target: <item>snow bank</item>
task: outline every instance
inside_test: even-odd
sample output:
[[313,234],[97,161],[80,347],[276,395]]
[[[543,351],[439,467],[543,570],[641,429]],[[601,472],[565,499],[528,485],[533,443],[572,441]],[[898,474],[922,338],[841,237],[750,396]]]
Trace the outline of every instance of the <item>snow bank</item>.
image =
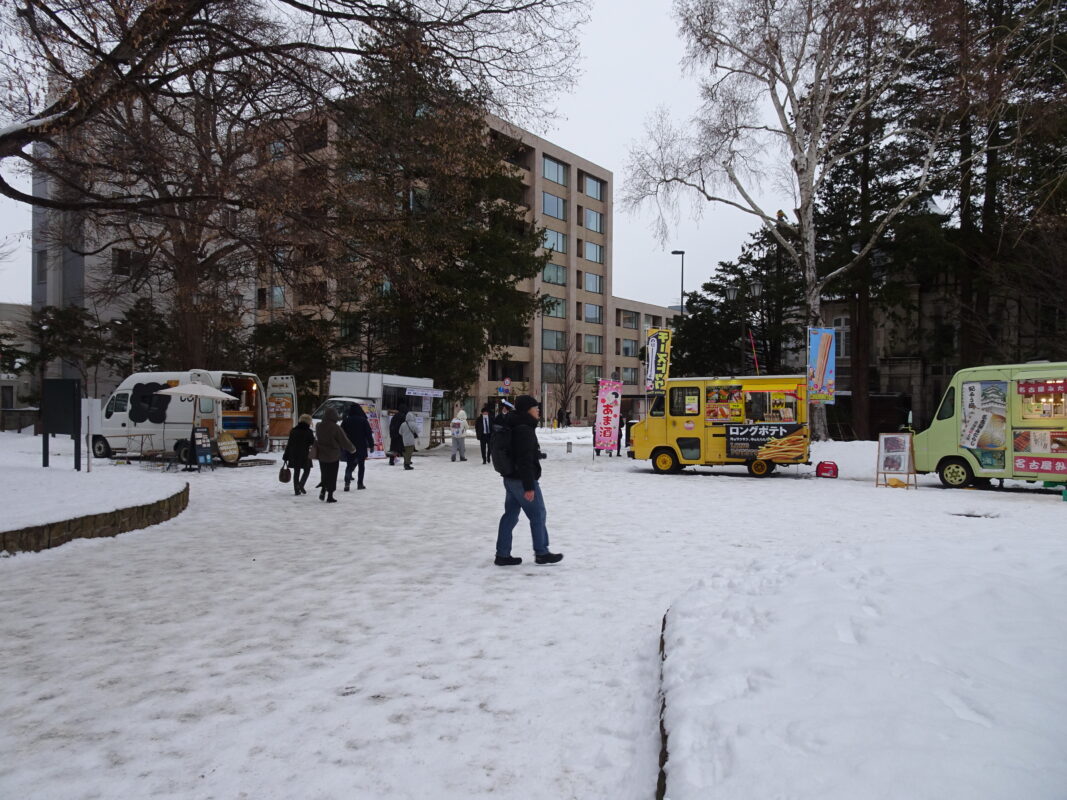
[[816,800],[907,797],[911,800],[955,798],[1061,798],[1067,784],[1067,686],[1063,681],[1067,657],[1067,580],[1065,527],[1008,530],[997,517],[977,515],[945,528],[944,536],[917,541],[901,519],[899,540],[861,546],[843,545],[795,562],[753,560],[746,571],[712,573],[672,605],[668,618],[663,679],[669,747],[667,795],[671,800],[734,799],[785,797]]
[[6,499],[0,521],[0,530],[7,531],[150,503],[170,496],[181,489],[187,478],[181,473],[160,474],[151,472],[137,464],[118,465],[94,458],[91,473],[86,468],[87,459],[83,446],[81,472],[74,470],[73,441],[68,437],[51,439],[49,445],[49,468],[42,468],[41,438],[26,434],[5,433],[0,436],[0,481]]

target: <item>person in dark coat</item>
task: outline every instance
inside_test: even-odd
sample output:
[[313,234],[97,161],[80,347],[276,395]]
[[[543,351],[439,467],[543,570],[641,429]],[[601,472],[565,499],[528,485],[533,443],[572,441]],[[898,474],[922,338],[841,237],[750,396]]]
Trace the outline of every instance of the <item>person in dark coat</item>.
[[294,494],[298,496],[306,493],[305,485],[311,470],[310,448],[315,443],[315,433],[311,430],[312,418],[308,413],[299,416],[298,424],[291,430],[283,456],[283,462],[287,463],[293,473],[293,482]]
[[521,565],[522,558],[511,556],[512,534],[521,510],[529,518],[536,564],[542,565],[558,563],[564,556],[549,551],[549,539],[546,523],[547,513],[539,482],[541,471],[540,461],[545,455],[540,451],[536,433],[540,415],[540,403],[533,396],[521,395],[515,402],[514,411],[505,418],[504,423],[510,430],[510,449],[513,471],[503,477],[505,492],[505,508],[498,525],[495,564],[500,566]]
[[403,439],[400,431],[400,427],[404,422],[408,410],[406,404],[402,403],[390,420],[389,429],[390,440],[389,447],[389,465],[394,465],[396,458],[402,455],[404,451]]
[[318,424],[315,434],[315,442],[320,468],[321,480],[320,499],[329,502],[337,502],[333,495],[336,488],[339,463],[343,451],[355,451],[355,447],[338,424],[339,416],[335,408],[330,407],[325,410],[322,421]]
[[504,425],[507,417],[514,409],[514,405],[509,400],[501,400],[501,403],[499,411],[493,420],[493,426]]
[[355,450],[346,452],[347,464],[344,479],[344,491],[349,492],[354,470],[358,467],[357,476],[357,489],[364,490],[365,463],[369,452],[373,451],[374,447],[373,433],[365,411],[359,403],[353,403],[347,410],[341,425],[343,431],[348,438],[355,446]]
[[475,431],[480,447],[483,464],[490,463],[490,440],[492,432],[493,420],[492,406],[488,403],[482,407],[479,417],[475,419]]

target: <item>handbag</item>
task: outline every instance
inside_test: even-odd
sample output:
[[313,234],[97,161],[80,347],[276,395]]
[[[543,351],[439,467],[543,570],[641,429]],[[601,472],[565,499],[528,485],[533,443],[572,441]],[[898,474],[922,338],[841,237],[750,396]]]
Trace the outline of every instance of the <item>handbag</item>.
[[290,468],[283,462],[283,466],[280,468],[278,476],[279,481],[284,484],[290,482],[292,476]]
[[318,460],[318,451],[317,444],[312,444],[309,450],[309,460]]

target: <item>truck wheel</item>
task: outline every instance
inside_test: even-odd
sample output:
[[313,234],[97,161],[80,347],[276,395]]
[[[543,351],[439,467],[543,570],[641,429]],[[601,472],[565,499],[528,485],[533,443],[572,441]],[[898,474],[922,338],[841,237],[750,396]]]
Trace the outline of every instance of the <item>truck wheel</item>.
[[180,441],[175,444],[174,448],[178,462],[183,465],[189,465],[191,461],[191,444],[187,441]]
[[973,471],[967,462],[960,458],[951,458],[943,461],[938,468],[938,476],[944,486],[948,488],[964,488],[970,485],[974,479]]
[[657,449],[653,454],[652,461],[653,471],[658,474],[674,473],[680,471],[680,465],[676,456],[673,450],[665,448]]
[[92,450],[94,457],[103,459],[111,457],[112,453],[110,446],[106,438],[99,436],[95,436],[92,441]]
[[757,477],[765,477],[773,471],[774,463],[761,459],[747,462],[746,466],[750,475]]

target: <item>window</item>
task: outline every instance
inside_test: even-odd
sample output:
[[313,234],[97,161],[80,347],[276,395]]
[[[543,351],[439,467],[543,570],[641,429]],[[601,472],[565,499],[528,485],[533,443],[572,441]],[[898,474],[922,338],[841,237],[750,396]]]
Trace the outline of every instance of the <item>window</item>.
[[603,307],[599,305],[589,304],[584,304],[584,321],[590,323],[603,324]]
[[566,186],[567,184],[567,165],[564,164],[546,155],[543,158],[543,174],[544,178],[555,183]]
[[603,354],[603,336],[586,334],[584,336],[584,352],[590,354]]
[[549,249],[559,253],[567,253],[567,235],[547,228],[544,233],[544,245],[545,249]]
[[566,305],[563,299],[549,295],[546,298],[546,303],[545,316],[557,318],[566,318]]
[[638,357],[638,340],[634,339],[621,339],[621,355],[628,357]]
[[563,383],[564,371],[564,365],[556,363],[546,363],[542,365],[542,379],[545,383],[558,384]]
[[547,192],[543,192],[543,212],[547,215],[562,220],[566,220],[566,201],[562,198]]
[[598,179],[588,175],[585,175],[584,193],[598,200],[603,200],[605,183]]
[[939,420],[951,419],[954,415],[954,398],[955,392],[952,386],[947,391],[937,413],[936,418]]
[[636,330],[639,326],[640,313],[634,311],[620,310],[620,323],[621,327]]
[[[1067,380],[1054,378],[1019,380],[1016,388],[1019,398],[1023,420],[1062,420],[1067,418]],[[1053,451],[1048,449],[1049,445],[1043,443],[1039,444],[1038,432],[1032,432],[1029,452],[1060,452],[1067,444],[1067,435],[1056,432],[1050,433]],[[984,387],[989,382],[983,382]]]
[[584,255],[586,259],[598,263],[604,263],[604,249],[601,245],[590,242],[586,242]]
[[663,395],[658,395],[653,398],[648,412],[650,417],[660,417],[664,416],[664,410],[665,404]]
[[296,305],[313,305],[324,304],[327,300],[327,285],[325,281],[300,283],[296,288]]
[[597,293],[603,293],[603,277],[593,273],[586,272],[584,278],[584,287],[586,291]]
[[638,368],[634,367],[623,367],[621,370],[621,379],[624,384],[629,385],[636,385],[638,382]]
[[567,279],[567,273],[566,268],[560,265],[550,263],[545,266],[543,271],[542,278],[544,282],[559,285],[566,285]]
[[127,411],[128,401],[128,393],[124,392],[112,396],[107,405],[105,412],[105,418],[109,418],[115,413],[123,413]]
[[43,284],[47,283],[48,259],[48,251],[42,250],[34,252],[34,268],[36,283]]
[[284,288],[280,286],[274,286],[271,292],[271,297],[272,307],[277,308],[282,308],[284,305]]
[[507,360],[489,360],[488,365],[488,379],[495,382],[508,378],[513,381],[526,381],[526,362],[519,362]]
[[284,158],[287,149],[285,141],[281,140],[274,140],[268,146],[267,150],[269,160],[273,161],[277,161]]
[[584,210],[584,227],[597,232],[603,233],[603,214],[588,208]]
[[304,124],[296,128],[294,137],[296,142],[297,152],[304,153],[312,152],[327,146],[327,127],[325,119]]
[[552,350],[561,351],[567,349],[567,335],[565,331],[559,331],[546,329],[542,331],[542,348],[545,350]]
[[669,411],[672,416],[697,416],[701,414],[702,405],[701,400],[701,388],[696,386],[671,387],[669,397]]
[[598,365],[594,366],[587,365],[583,367],[583,383],[590,384],[595,384],[602,378],[602,367]]
[[135,274],[140,274],[147,265],[147,257],[142,253],[136,253],[132,251],[123,249],[115,249],[111,251],[112,261],[112,274],[116,276],[128,277]]

